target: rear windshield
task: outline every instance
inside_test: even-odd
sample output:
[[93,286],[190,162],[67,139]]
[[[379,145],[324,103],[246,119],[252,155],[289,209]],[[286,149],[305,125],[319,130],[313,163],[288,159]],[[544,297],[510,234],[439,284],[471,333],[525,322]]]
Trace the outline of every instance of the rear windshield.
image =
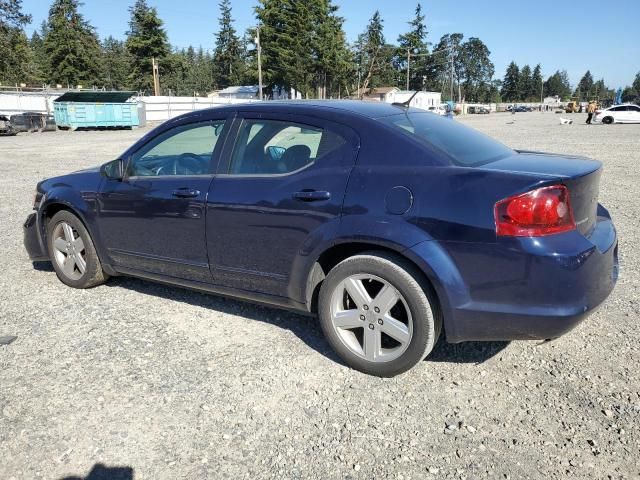
[[473,129],[462,125],[454,120],[442,117],[429,112],[417,113],[412,112],[379,118],[379,121],[396,128],[412,138],[441,150],[451,158],[454,163],[463,166],[475,166],[495,161],[513,155],[514,151],[489,137]]

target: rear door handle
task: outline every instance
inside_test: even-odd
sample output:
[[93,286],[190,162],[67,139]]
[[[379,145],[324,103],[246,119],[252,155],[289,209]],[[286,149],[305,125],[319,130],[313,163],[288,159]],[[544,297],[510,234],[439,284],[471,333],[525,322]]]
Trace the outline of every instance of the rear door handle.
[[301,191],[293,194],[293,198],[299,200],[306,202],[310,202],[319,201],[330,200],[331,196],[330,192],[326,191]]
[[185,188],[180,188],[173,191],[172,194],[174,197],[183,198],[191,198],[196,197],[200,195],[200,191],[192,188],[184,187]]

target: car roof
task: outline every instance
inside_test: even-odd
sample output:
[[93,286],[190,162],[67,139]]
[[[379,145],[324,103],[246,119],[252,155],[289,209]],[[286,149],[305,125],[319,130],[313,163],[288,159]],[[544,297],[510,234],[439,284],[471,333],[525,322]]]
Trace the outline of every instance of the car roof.
[[[228,107],[229,109],[241,111],[271,112],[278,113],[318,114],[319,112],[332,113],[340,113],[350,115],[355,115],[374,119],[407,112],[421,112],[425,111],[413,108],[408,109],[400,106],[378,101],[346,100],[277,100],[275,101],[269,101],[238,104]],[[220,108],[213,107],[216,111]]]
[[640,107],[636,104],[632,103],[621,103],[623,104],[619,104],[611,105],[611,106],[607,108],[607,110],[616,107],[625,106],[629,106]]

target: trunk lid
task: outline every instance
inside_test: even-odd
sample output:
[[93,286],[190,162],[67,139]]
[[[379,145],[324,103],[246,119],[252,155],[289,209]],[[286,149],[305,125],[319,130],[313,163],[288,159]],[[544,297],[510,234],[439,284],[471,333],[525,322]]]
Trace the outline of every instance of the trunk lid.
[[602,166],[601,162],[584,157],[574,156],[567,156],[543,153],[519,151],[517,154],[483,165],[483,169],[522,173],[538,177],[545,184],[551,185],[555,183],[563,184],[568,188],[570,201],[577,229],[587,237],[594,228],[597,218],[599,184],[602,171]]

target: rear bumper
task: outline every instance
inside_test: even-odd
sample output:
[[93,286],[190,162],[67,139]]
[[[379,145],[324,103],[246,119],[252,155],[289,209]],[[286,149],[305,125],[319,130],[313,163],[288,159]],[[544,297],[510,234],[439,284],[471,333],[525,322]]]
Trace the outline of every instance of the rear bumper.
[[34,212],[29,215],[23,225],[24,245],[31,260],[34,261],[48,261],[49,257],[42,238],[41,237],[37,214]]
[[609,218],[600,217],[589,239],[576,232],[539,238],[503,239],[494,244],[454,243],[444,245],[452,260],[461,283],[453,290],[450,285],[439,296],[447,296],[442,306],[447,342],[554,339],[569,331],[590,315],[611,294],[618,277],[618,244],[615,229]]

